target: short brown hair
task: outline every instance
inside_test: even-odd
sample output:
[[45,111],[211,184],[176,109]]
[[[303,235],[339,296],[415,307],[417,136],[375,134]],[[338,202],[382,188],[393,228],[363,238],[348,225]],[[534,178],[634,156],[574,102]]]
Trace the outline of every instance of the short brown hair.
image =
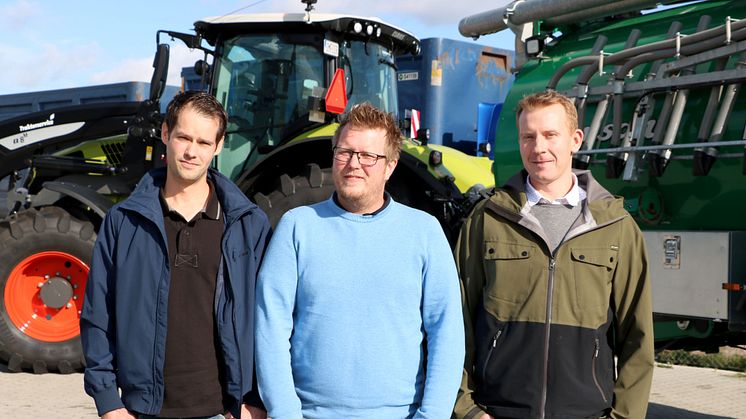
[[557,104],[561,105],[565,110],[568,126],[572,132],[578,129],[578,115],[574,104],[571,99],[555,91],[550,90],[529,95],[520,100],[516,109],[516,121],[524,111],[531,111]]
[[402,135],[395,118],[393,114],[385,112],[377,108],[367,101],[353,106],[349,112],[342,117],[339,126],[335,132],[332,142],[333,146],[336,146],[343,129],[348,126],[352,129],[382,129],[385,133],[386,149],[385,153],[388,160],[398,160],[400,155],[400,151],[402,140]]
[[216,144],[224,137],[226,129],[228,117],[222,105],[211,94],[201,91],[186,91],[176,95],[171,101],[168,106],[164,122],[168,128],[169,132],[177,125],[179,113],[189,105],[199,114],[207,117],[216,119],[219,124],[216,140]]

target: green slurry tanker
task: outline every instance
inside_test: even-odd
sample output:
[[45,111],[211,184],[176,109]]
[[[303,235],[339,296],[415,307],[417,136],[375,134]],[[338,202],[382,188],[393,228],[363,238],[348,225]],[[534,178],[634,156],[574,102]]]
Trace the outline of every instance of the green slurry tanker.
[[[691,2],[631,0],[619,1],[595,0],[529,0],[513,2],[507,6],[464,18],[458,27],[464,36],[477,37],[510,28],[516,35],[516,78],[502,109],[512,110],[523,96],[550,88],[574,98],[585,139],[573,161],[576,168],[590,169],[598,180],[615,195],[624,196],[626,206],[644,232],[649,254],[649,270],[653,292],[656,345],[660,348],[677,347],[716,350],[720,346],[746,343],[746,166],[743,153],[746,142],[746,93],[740,88],[746,77],[746,3],[739,1],[703,1]],[[521,167],[514,112],[506,111],[499,118],[494,147],[496,183],[501,184]]]

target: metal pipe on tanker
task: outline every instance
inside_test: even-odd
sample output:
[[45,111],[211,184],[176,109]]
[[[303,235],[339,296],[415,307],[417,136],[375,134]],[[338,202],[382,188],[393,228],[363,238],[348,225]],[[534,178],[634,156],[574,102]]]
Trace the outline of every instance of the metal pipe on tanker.
[[[585,120],[585,113],[587,98],[587,82],[597,70],[594,66],[588,65],[583,70],[576,80],[576,84],[579,94],[581,89],[582,89],[584,93],[578,97],[577,105],[578,123],[582,130],[584,126]],[[591,55],[598,55],[609,40],[605,35],[598,35],[591,50]]]
[[[606,95],[597,105],[595,113],[591,123],[587,137],[583,144],[586,150],[592,149],[594,145],[603,120],[605,120],[608,108],[608,104],[613,95]],[[614,96],[614,114],[615,116],[613,126],[617,127],[611,132],[616,133],[616,142],[619,142],[619,133],[621,129],[621,113],[617,112],[621,104],[621,97]],[[621,162],[615,161],[620,158],[620,154],[613,154],[607,158],[607,163],[615,168],[606,170],[608,175],[617,175],[611,177],[618,177],[618,173],[621,169]],[[578,85],[587,85],[590,79],[596,71],[594,66],[588,65],[577,78]],[[635,28],[629,35],[625,43],[624,49],[628,49],[634,47],[639,39],[641,32]],[[590,155],[580,155],[575,157],[575,167],[583,169],[587,168],[590,162]],[[676,33],[681,27],[680,22],[674,22],[669,29],[669,37]],[[622,65],[617,65],[614,70],[614,74],[619,75],[623,70]],[[592,54],[597,54],[601,51],[595,51],[595,45]],[[657,61],[658,67],[662,61]],[[649,107],[646,114],[650,112]],[[651,103],[655,102],[650,98]],[[657,68],[654,63],[653,68]],[[615,83],[613,79],[610,83]]]
[[[671,116],[673,105],[677,95],[685,91],[672,91],[667,93],[666,97],[655,128],[653,142],[655,144],[665,144],[664,136],[669,132],[668,126],[672,118]],[[664,151],[666,150],[654,150],[647,154],[647,158],[650,166],[650,172],[652,176],[661,176],[667,164],[667,160],[660,154],[671,154]],[[699,44],[701,49],[715,48],[710,44],[711,40],[706,40]],[[668,77],[672,67],[667,64],[667,69],[655,77]],[[698,164],[696,161],[698,152],[695,149],[694,156],[695,160],[694,165]],[[694,36],[700,35],[696,33]]]
[[[724,41],[718,38],[725,37],[725,26],[721,26],[690,35],[682,39],[680,43],[682,55],[693,54],[722,44]],[[643,45],[629,49],[620,51],[604,58],[604,62],[609,65],[622,63],[628,59],[644,53],[665,49],[675,48],[675,40],[668,39],[663,41]],[[577,67],[593,63],[598,63],[600,57],[583,56],[571,60],[565,63],[557,69],[547,85],[547,89],[555,89],[557,84],[564,74]],[[731,28],[733,39],[744,39],[746,36],[746,18],[735,22],[731,24]]]
[[[610,95],[606,95],[596,106],[596,110],[589,128],[588,134],[583,143],[583,150],[589,150],[593,149],[596,140],[601,127],[601,125],[606,118],[609,100]],[[584,154],[582,155],[575,155],[573,167],[584,170],[589,167],[591,155],[589,154]]]
[[[617,146],[620,144],[620,140],[622,103],[622,97],[623,91],[614,92],[612,99],[613,105],[613,120],[612,145]],[[623,51],[634,48],[638,41],[641,35],[641,31],[638,29],[634,29],[630,31],[627,39],[624,44]],[[621,81],[622,85],[628,71],[623,70],[623,66],[616,66],[614,71],[616,81]]]
[[[720,107],[716,118],[713,124],[710,136],[703,142],[715,142],[722,141],[725,129],[734,106],[736,98],[741,87],[740,83],[725,85],[725,90],[722,98],[720,102]],[[712,167],[718,155],[718,149],[715,147],[703,147],[694,150],[693,175],[698,176],[707,175]],[[746,58],[746,51],[740,54],[738,61],[737,68],[743,68],[746,64],[743,63]],[[719,60],[716,65],[724,68],[725,63],[723,60]]]
[[[726,124],[731,114],[735,101],[735,99],[742,84],[731,84],[726,87],[725,94],[721,102],[721,106],[714,124],[712,132],[708,141],[713,142],[722,140]],[[746,58],[746,53],[742,53],[738,62],[742,63]],[[744,67],[744,64],[739,64],[740,69]]]
[[628,181],[632,181],[637,180],[638,165],[639,157],[636,148],[642,145],[642,138],[644,135],[644,129],[649,113],[649,103],[650,95],[643,95],[637,103],[635,107],[632,123],[622,143],[622,148],[632,148],[633,151],[628,152],[625,160],[623,172],[623,180]]
[[610,4],[602,5],[585,9],[579,9],[575,12],[559,15],[547,17],[544,21],[546,25],[554,25],[558,26],[572,23],[585,21],[600,17],[636,11],[648,8],[654,8],[661,4],[671,3],[676,0],[661,1],[639,0],[622,0],[615,1]]
[[[720,102],[723,86],[712,86],[710,93],[698,134],[697,139],[698,142],[706,142],[711,131],[717,107]],[[728,57],[724,57],[717,60],[714,66],[713,70],[717,72],[723,70],[729,58]]]
[[671,91],[666,93],[666,96],[663,103],[662,108],[657,121],[653,139],[652,142],[654,144],[661,144],[669,121],[673,105],[677,91]]
[[[675,138],[678,132],[681,121],[688,98],[689,89],[683,89],[678,92],[674,101],[669,121],[661,144],[666,145],[674,144]],[[665,170],[672,153],[671,149],[663,149],[661,150],[654,150],[651,154],[654,160],[655,169],[651,171],[654,176],[661,176]]]
[[[613,147],[618,147],[620,142],[620,134],[622,121],[623,103],[623,98],[621,93],[612,95],[612,124],[613,126],[611,143]],[[607,155],[606,164],[605,177],[611,179],[618,178],[623,168],[626,157],[626,153],[621,153],[621,155],[616,155],[619,153],[611,153]]]
[[[612,136],[612,146],[626,148],[639,141],[642,137],[644,128],[652,111],[651,106],[655,104],[646,95],[637,103],[631,124],[623,139],[621,139],[622,117],[623,90],[624,80],[629,71],[644,63],[657,61],[673,55],[673,50],[660,50],[646,53],[629,60],[617,68],[615,75],[614,82],[622,86],[615,91],[613,95],[614,110]],[[607,161],[606,174],[607,178],[616,178],[621,175],[627,163],[629,153],[625,152],[608,154]],[[630,167],[628,172],[634,171]]]
[[[675,98],[670,120],[666,128],[665,134],[662,141],[662,145],[669,145],[674,144],[688,99],[689,89],[684,89],[679,91]],[[655,176],[661,176],[666,169],[672,153],[671,149],[651,151],[651,156],[649,162],[651,165],[651,174]],[[711,18],[707,15],[703,15],[699,21],[695,33],[699,33],[705,31],[709,25]],[[681,70],[680,75],[684,76],[695,73],[695,67],[691,66]],[[691,46],[694,48],[701,47],[712,40],[708,40]]]
[[[669,39],[673,39],[679,31],[680,32],[683,25],[680,21],[673,21],[669,27],[666,38]],[[652,79],[656,76],[663,61],[662,58],[658,60],[654,61],[650,68],[647,79]]]
[[[674,0],[661,1],[657,0],[578,0],[568,1],[546,0],[519,0],[502,7],[465,17],[459,23],[459,31],[463,36],[475,38],[487,34],[498,32],[512,26],[516,26],[535,21],[555,22],[561,17],[578,13],[583,13],[583,20],[604,16],[647,7],[653,7],[660,3],[667,3]],[[594,14],[587,14],[591,10]]]
[[[579,91],[583,89],[584,93],[577,104],[579,125],[582,130],[585,122],[585,111],[587,104],[587,82],[597,70],[597,66],[587,65],[583,70],[576,80],[576,85]],[[605,117],[608,100],[608,95],[597,104],[595,112],[587,134],[581,146],[581,150],[591,150],[597,137],[601,122],[600,118]],[[573,167],[584,170],[588,168],[590,160],[590,155],[573,155]],[[599,55],[609,39],[604,35],[598,35],[590,54],[595,55]]]
[[[655,94],[649,94],[644,96],[637,105],[635,113],[637,115],[641,109],[643,113],[639,117],[633,120],[632,136],[629,141],[625,141],[621,146],[628,147],[633,143],[636,148],[644,145],[646,131],[648,123],[652,120],[655,109],[656,99]],[[624,172],[626,181],[632,173],[633,177],[641,158],[636,157],[627,160]],[[664,56],[653,61],[647,74],[644,80],[650,80],[654,79],[660,68],[663,63]],[[669,39],[674,38],[681,29],[683,25],[678,21],[673,21],[670,26],[666,37]],[[627,69],[620,66],[616,73],[617,78]],[[671,103],[669,103],[669,112]]]

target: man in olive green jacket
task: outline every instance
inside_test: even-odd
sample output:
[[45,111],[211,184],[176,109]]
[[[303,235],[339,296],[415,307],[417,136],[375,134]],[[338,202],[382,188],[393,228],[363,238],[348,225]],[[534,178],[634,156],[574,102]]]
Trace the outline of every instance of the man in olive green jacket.
[[570,161],[582,142],[583,132],[578,129],[576,108],[567,98],[551,91],[525,97],[518,105],[519,146],[525,169],[511,179],[489,199],[481,202],[464,225],[455,251],[462,282],[467,346],[465,368],[454,414],[455,418],[645,418],[654,364],[652,311],[646,252],[641,231],[623,207],[623,202],[601,187],[586,170],[573,172]]

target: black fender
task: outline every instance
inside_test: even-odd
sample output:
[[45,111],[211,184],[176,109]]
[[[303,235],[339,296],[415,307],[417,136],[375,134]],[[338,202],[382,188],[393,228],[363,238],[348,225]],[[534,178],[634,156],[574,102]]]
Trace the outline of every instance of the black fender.
[[302,172],[308,164],[314,163],[323,168],[332,166],[331,136],[323,136],[310,138],[285,144],[275,149],[269,154],[242,173],[236,181],[241,190],[251,199],[256,192],[268,193],[273,189],[279,178],[283,174],[294,176]]
[[[313,163],[318,164],[321,168],[330,167],[332,163],[331,148],[331,137],[316,137],[294,142],[279,147],[241,175],[236,182],[243,191],[248,194],[250,198],[257,192],[267,193],[281,174],[297,175],[309,164]],[[398,177],[406,175],[419,181],[427,188],[431,190],[444,199],[458,199],[461,195],[454,183],[448,179],[438,179],[429,172],[426,164],[402,150],[399,161],[399,166],[393,174]]]
[[42,206],[51,205],[63,197],[69,197],[81,203],[95,212],[99,217],[103,218],[108,210],[114,205],[114,202],[87,186],[76,183],[61,181],[49,181],[43,183],[43,188],[34,199],[34,206]]

